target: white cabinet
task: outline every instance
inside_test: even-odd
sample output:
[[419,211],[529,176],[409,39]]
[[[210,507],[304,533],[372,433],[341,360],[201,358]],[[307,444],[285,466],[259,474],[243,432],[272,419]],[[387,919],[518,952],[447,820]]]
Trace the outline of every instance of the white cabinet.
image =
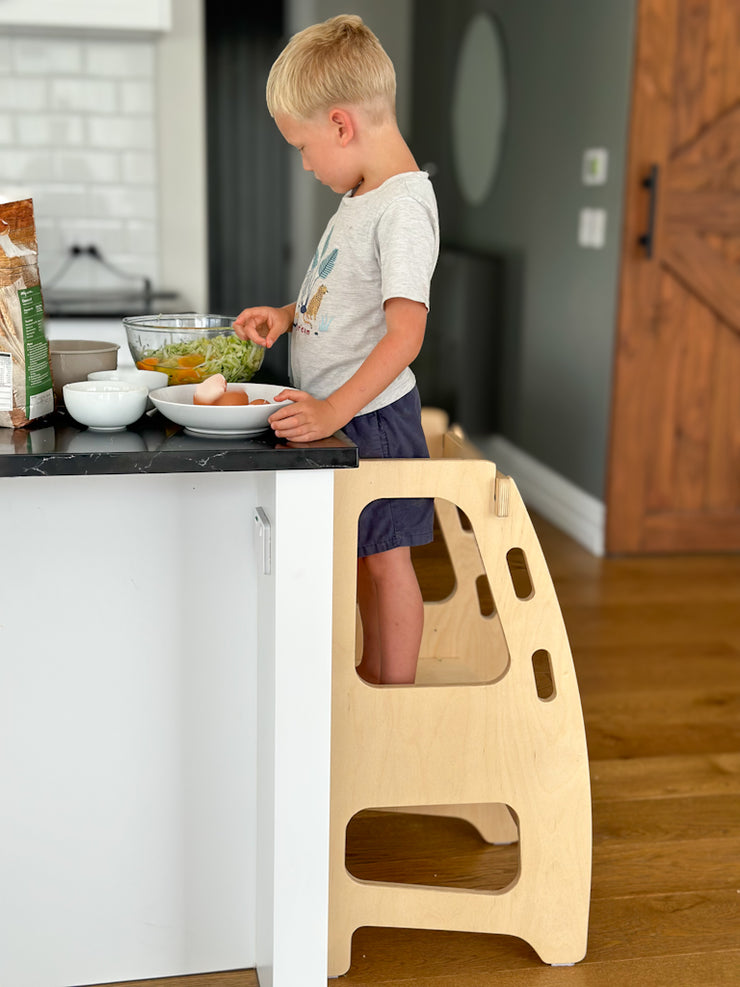
[[[258,966],[261,984],[276,987],[327,987],[333,476],[330,468],[281,471],[57,476],[0,476],[3,519],[0,574],[0,792],[0,984],[4,987],[57,987],[181,976]],[[259,505],[271,524],[269,574],[253,518]]]
[[0,0],[0,25],[19,28],[34,29],[114,30],[129,31],[161,32],[170,30],[172,21],[171,0],[109,0],[103,3],[97,0]]

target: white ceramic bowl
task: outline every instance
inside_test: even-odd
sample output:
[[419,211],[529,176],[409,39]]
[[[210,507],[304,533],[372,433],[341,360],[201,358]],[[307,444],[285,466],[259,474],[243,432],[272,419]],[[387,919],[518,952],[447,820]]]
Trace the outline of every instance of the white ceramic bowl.
[[88,380],[112,380],[146,386],[149,391],[163,387],[162,375],[155,371],[145,371],[132,367],[124,367],[111,370],[104,370],[88,373]]
[[[119,381],[146,386],[150,392],[163,386],[163,378],[161,373],[154,371],[145,371],[132,367],[125,367],[112,370],[102,370],[87,374],[87,380],[108,380]],[[148,399],[147,404],[148,409],[154,407],[152,402]]]
[[78,422],[94,430],[107,432],[124,430],[128,425],[138,420],[145,411],[149,392],[145,386],[133,384],[122,381],[88,381],[65,384],[63,390],[63,400],[69,414]]
[[273,398],[288,385],[257,384],[252,382],[244,384],[235,383],[227,385],[228,391],[246,391],[250,400],[261,398],[271,403],[265,405],[205,406],[192,404],[196,384],[173,385],[151,392],[151,399],[160,412],[171,421],[184,426],[186,431],[199,435],[229,437],[235,437],[256,434],[269,429],[268,418],[277,408],[292,402],[288,401],[276,403]]
[[111,370],[117,367],[119,345],[111,342],[73,339],[54,339],[49,341],[49,350],[54,392],[57,399],[61,399],[64,385],[71,382],[85,381],[89,373],[101,370]]

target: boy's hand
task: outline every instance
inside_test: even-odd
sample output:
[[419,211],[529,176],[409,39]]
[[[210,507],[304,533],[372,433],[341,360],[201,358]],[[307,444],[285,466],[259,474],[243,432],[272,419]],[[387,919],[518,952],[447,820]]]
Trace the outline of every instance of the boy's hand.
[[313,441],[329,437],[345,424],[329,400],[316,399],[306,392],[289,388],[283,390],[272,399],[276,401],[290,400],[294,403],[281,408],[270,416],[269,422],[276,436],[297,442]]
[[270,348],[278,338],[292,327],[294,307],[276,308],[264,306],[244,309],[235,319],[233,325],[236,334],[240,339],[249,340],[260,345]]

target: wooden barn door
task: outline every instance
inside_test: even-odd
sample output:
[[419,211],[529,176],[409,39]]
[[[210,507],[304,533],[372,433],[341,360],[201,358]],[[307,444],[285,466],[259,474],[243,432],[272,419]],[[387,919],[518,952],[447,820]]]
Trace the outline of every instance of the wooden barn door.
[[625,221],[607,498],[607,551],[613,553],[740,551],[740,3],[736,0],[639,0]]

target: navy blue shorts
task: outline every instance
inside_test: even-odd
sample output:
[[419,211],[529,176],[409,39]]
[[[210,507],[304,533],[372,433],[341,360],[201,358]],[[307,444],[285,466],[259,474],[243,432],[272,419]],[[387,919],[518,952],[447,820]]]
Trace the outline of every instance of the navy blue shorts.
[[[410,392],[386,407],[353,418],[342,430],[358,448],[360,459],[401,458],[430,458],[421,424],[421,406],[418,390],[414,388]],[[358,557],[376,554],[398,547],[427,544],[433,540],[433,499],[400,498],[396,499],[379,499],[367,505],[360,514],[358,536]]]

